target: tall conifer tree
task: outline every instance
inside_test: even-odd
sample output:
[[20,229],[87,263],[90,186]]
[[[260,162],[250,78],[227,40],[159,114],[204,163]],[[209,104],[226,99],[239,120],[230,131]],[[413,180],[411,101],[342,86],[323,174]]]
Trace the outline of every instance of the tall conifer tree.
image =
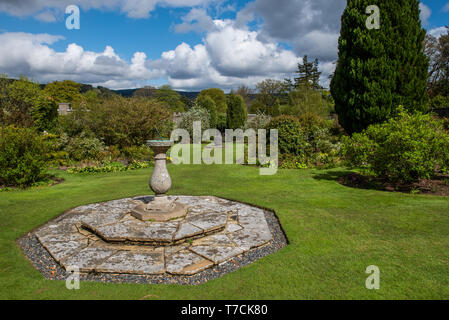
[[314,62],[309,62],[307,54],[303,58],[303,63],[299,63],[297,72],[298,76],[295,80],[295,88],[306,87],[306,88],[319,89],[321,88],[319,84],[321,73],[318,68],[319,63],[318,59],[315,59]]
[[[341,125],[350,133],[361,131],[371,124],[383,122],[393,116],[398,107],[402,105],[409,111],[419,110],[425,112],[427,99],[426,88],[427,82],[428,60],[424,53],[424,40],[426,33],[421,24],[420,17],[419,0],[347,0],[347,6],[342,17],[341,32],[339,42],[339,57],[335,74],[331,82],[331,90]],[[373,12],[367,13],[367,8],[372,5],[376,5],[380,10],[380,29],[367,27],[367,20]]]

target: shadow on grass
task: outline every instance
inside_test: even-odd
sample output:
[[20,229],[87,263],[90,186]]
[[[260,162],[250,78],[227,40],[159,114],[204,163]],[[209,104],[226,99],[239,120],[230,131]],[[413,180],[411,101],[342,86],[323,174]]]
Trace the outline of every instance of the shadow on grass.
[[380,179],[368,176],[365,176],[357,172],[356,172],[354,168],[349,168],[345,170],[326,171],[328,172],[313,175],[313,179],[323,181],[321,180],[334,181],[344,186],[357,189],[375,190],[384,191],[394,191],[394,188],[389,189],[382,179]]
[[328,171],[322,173],[316,174],[313,175],[313,179],[318,180],[338,181],[341,178],[349,175],[354,172],[349,169],[348,170]]

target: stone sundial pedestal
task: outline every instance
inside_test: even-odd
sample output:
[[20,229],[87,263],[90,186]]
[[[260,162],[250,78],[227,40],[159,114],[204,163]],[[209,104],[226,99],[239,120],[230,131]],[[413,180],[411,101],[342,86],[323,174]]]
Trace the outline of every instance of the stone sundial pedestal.
[[51,270],[50,279],[67,280],[67,273],[75,267],[79,269],[81,280],[109,282],[128,282],[180,284],[200,284],[251,263],[282,248],[287,243],[275,214],[272,210],[212,196],[166,196],[172,185],[166,163],[168,149],[173,145],[174,141],[159,140],[146,142],[155,153],[155,166],[149,184],[155,195],[113,200],[106,202],[89,204],[74,208],[28,234],[21,243],[21,247],[37,269],[47,276]]
[[155,152],[155,166],[150,181],[150,188],[155,194],[154,199],[147,204],[137,205],[131,212],[132,216],[143,221],[158,221],[162,222],[184,217],[187,212],[187,206],[169,198],[166,194],[171,187],[171,179],[167,169],[166,161],[167,157],[166,154],[169,149],[174,143],[173,141],[165,140],[148,140],[147,145]]

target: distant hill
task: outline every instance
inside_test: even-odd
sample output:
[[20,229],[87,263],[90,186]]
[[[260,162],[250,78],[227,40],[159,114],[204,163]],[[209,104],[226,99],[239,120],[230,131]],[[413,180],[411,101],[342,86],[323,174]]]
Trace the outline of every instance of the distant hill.
[[[141,88],[138,88],[134,89],[130,89],[114,90],[110,90],[124,97],[132,97],[136,91],[140,89]],[[177,92],[181,95],[184,96],[189,99],[192,100],[196,99],[199,94],[199,92],[193,92],[175,91]]]
[[125,89],[121,90],[110,90],[124,97],[132,97],[133,95],[138,89]]
[[[106,95],[116,94],[120,95],[124,97],[132,97],[137,90],[142,89],[140,88],[131,89],[113,90],[105,87],[99,86],[96,88],[93,86],[88,84],[78,83],[81,85],[80,90],[82,94],[86,93],[88,91],[95,89],[99,90],[101,94]],[[195,100],[198,96],[200,92],[196,92],[178,91],[174,90],[177,92],[182,96],[186,97],[190,100]],[[45,88],[46,84],[39,84],[40,88],[43,89]],[[18,79],[9,78],[7,80],[12,82],[17,80]],[[156,87],[155,90],[157,90]]]

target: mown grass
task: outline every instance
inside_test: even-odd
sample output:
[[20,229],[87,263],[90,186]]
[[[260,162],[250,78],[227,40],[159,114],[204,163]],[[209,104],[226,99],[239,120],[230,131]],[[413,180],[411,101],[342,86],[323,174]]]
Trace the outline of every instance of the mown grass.
[[[71,208],[85,204],[139,195],[149,194],[148,183],[152,168],[121,173],[84,175],[57,174],[66,179],[65,183],[51,187],[0,193],[0,299],[142,299],[151,299],[449,299],[449,198],[352,189],[340,185],[333,179],[345,170],[320,171],[316,170],[281,170],[275,176],[260,176],[257,168],[232,165],[183,165],[179,166],[169,165],[174,184],[170,194],[212,195],[235,199],[275,209],[290,242],[286,248],[251,265],[200,286],[112,284],[83,282],[79,291],[67,291],[64,281],[49,281],[33,268],[14,241],[26,233]],[[365,268],[370,265],[377,265],[381,271],[381,289],[372,291],[365,288]]]

